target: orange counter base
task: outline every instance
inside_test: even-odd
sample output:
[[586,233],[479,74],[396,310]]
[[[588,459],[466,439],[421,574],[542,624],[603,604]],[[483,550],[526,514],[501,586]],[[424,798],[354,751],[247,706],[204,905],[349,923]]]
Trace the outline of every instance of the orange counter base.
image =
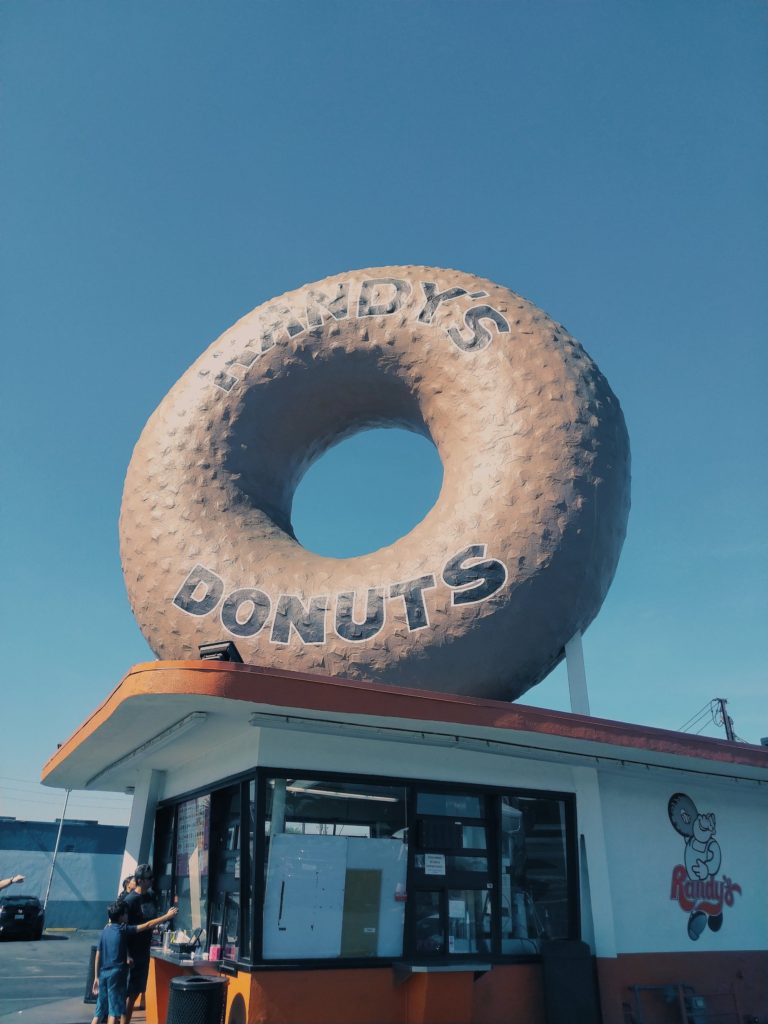
[[[471,972],[415,974],[398,984],[392,968],[266,971],[242,972],[228,979],[225,1024],[540,1024],[545,1020],[539,965],[499,965],[477,980]],[[146,1024],[165,1024],[171,978],[188,973],[214,973],[215,969],[202,964],[187,968],[153,958],[147,992]]]
[[[228,979],[225,1023],[230,1024],[546,1024],[541,966],[537,964],[497,965],[476,980],[472,972],[414,974],[399,984],[392,968],[242,971]],[[631,986],[689,985],[706,998],[711,1012],[725,1013],[724,1019],[762,1019],[768,1002],[768,951],[681,954],[636,954],[596,960],[604,1024],[621,1024],[625,1020],[623,1004],[632,1004]],[[188,973],[217,974],[216,967],[202,963],[189,968],[153,958],[147,992],[146,1024],[165,1024],[171,978]]]

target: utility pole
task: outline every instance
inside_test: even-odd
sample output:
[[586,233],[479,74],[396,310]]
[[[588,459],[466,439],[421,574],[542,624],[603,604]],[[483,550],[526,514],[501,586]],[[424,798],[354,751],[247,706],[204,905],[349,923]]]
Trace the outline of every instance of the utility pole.
[[71,791],[68,788],[65,792],[65,797],[64,804],[60,820],[53,854],[53,858],[46,891],[43,903],[43,909],[46,909],[54,874],[62,830],[65,818],[69,796]]
[[733,721],[728,714],[726,707],[727,703],[727,700],[722,698],[715,698],[715,701],[718,703],[727,739],[732,742],[735,742],[736,738],[733,728]]

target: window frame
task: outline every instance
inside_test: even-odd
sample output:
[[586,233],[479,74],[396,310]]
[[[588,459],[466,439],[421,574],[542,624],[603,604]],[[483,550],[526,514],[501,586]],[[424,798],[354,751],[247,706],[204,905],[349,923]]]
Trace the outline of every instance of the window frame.
[[[251,770],[158,802],[155,813],[173,808],[174,887],[178,804],[197,796],[216,792],[240,784],[241,812],[240,839],[240,931],[238,939],[238,968],[246,970],[266,968],[309,969],[386,966],[396,963],[427,963],[439,966],[482,961],[497,964],[541,962],[540,951],[501,953],[501,809],[503,796],[561,801],[563,806],[568,932],[567,939],[581,939],[581,914],[578,823],[575,792],[496,785],[442,781],[365,773],[337,772],[321,769],[260,766]],[[486,818],[471,821],[483,823],[488,831],[486,851],[492,888],[491,952],[471,953],[419,954],[415,948],[415,917],[412,897],[406,902],[402,955],[395,957],[336,957],[263,959],[266,845],[265,826],[268,779],[308,778],[312,780],[402,787],[406,788],[406,805],[409,834],[406,891],[409,897],[417,888],[414,858],[416,847],[410,831],[417,826],[416,802],[418,791],[477,794],[486,799]],[[251,783],[255,800],[253,857],[248,847]],[[241,956],[245,928],[250,930],[249,952]]]

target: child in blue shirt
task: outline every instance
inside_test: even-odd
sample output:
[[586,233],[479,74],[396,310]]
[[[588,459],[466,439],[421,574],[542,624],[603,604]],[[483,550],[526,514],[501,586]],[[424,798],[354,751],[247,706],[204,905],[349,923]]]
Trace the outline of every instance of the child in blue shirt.
[[127,936],[149,929],[174,917],[178,908],[172,907],[166,914],[138,925],[127,925],[127,909],[124,901],[119,900],[107,907],[109,922],[102,931],[95,961],[95,976],[92,992],[98,997],[92,1024],[98,1024],[108,1014],[108,1024],[117,1024],[125,1019],[129,959],[127,948]]

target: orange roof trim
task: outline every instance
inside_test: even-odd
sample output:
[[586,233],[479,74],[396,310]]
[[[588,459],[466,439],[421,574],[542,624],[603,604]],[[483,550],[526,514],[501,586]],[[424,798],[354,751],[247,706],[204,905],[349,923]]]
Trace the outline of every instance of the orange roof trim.
[[700,759],[768,769],[768,748],[648,727],[486,699],[423,691],[367,682],[273,670],[232,663],[192,661],[146,662],[133,667],[108,697],[47,762],[42,773],[43,780],[104,724],[122,703],[142,694],[194,694],[269,706],[352,715],[378,717],[509,730],[591,742]]

